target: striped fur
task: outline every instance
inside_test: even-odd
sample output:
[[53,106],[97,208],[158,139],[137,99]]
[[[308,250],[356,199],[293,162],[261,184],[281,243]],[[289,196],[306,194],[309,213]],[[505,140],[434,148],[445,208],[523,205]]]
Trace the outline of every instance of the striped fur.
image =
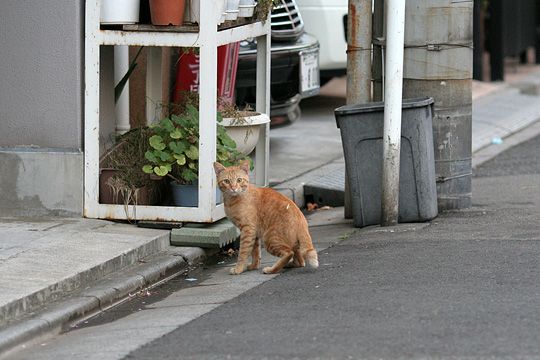
[[[226,216],[241,230],[240,247],[237,263],[231,270],[231,274],[239,274],[246,270],[254,270],[260,267],[260,240],[269,253],[280,258],[273,266],[264,268],[263,272],[269,274],[278,272],[284,267],[304,267],[306,262],[313,268],[318,268],[318,256],[313,246],[306,219],[294,202],[273,189],[265,188],[257,188],[249,183],[249,162],[245,161],[238,166],[225,167],[217,162],[214,165],[219,187],[223,194]],[[251,263],[247,264],[250,254],[252,259]]]

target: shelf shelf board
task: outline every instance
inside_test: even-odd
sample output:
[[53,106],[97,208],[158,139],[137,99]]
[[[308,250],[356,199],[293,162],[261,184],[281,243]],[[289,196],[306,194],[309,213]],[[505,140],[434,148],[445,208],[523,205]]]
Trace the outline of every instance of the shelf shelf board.
[[126,206],[122,205],[104,204],[97,203],[89,207],[85,207],[85,217],[113,220],[126,220],[165,221],[200,222],[204,222],[209,223],[214,222],[225,217],[224,207],[223,204],[217,204],[215,208],[210,212],[206,209],[194,207],[159,206],[139,205],[135,206],[130,204]]
[[[199,32],[199,24],[187,22],[182,25],[178,26],[163,26],[148,24],[129,24],[121,25],[114,27],[106,25],[104,26],[104,30],[110,29],[111,30],[139,31],[148,32]],[[251,21],[246,18],[238,18],[237,20],[231,21],[226,21],[221,24],[217,25],[218,31],[226,30],[231,28],[243,26],[255,23],[254,21]]]
[[98,34],[98,43],[101,45],[118,45],[141,46],[174,47],[199,47],[199,33],[157,32],[127,31],[117,30],[100,30]]
[[[100,45],[120,45],[143,46],[184,47],[201,47],[198,25],[174,26],[157,26],[141,24],[142,25],[124,25],[122,30],[115,30],[101,29],[98,33],[98,41]],[[266,34],[269,26],[269,22],[257,22],[255,23],[247,23],[243,25],[237,25],[237,23],[230,23],[216,31],[217,41],[217,46],[240,41],[249,38],[261,36]]]
[[159,26],[148,24],[131,24],[129,25],[124,25],[122,30],[126,31],[147,32],[163,32],[186,33],[199,33],[199,27],[197,24],[193,24],[177,26]]
[[230,43],[244,40],[248,38],[252,38],[262,36],[267,34],[270,30],[270,22],[269,21],[262,23],[264,22],[249,23],[244,25],[225,28],[219,30],[217,34],[218,38],[217,42],[218,46]]

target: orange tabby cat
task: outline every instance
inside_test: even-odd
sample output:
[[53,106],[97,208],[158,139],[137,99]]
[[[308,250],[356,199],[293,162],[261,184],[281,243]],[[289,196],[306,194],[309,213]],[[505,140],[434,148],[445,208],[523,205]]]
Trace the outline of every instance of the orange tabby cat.
[[[265,274],[278,273],[284,266],[303,267],[306,261],[313,268],[318,268],[318,256],[313,246],[306,219],[294,202],[273,189],[265,188],[257,188],[249,183],[249,161],[244,161],[238,166],[225,167],[219,163],[214,163],[214,167],[217,177],[219,187],[223,194],[226,216],[241,230],[239,253],[237,263],[231,270],[231,274],[239,274],[246,270],[258,269],[260,265],[260,240],[262,240],[267,251],[271,254],[280,258],[273,266],[263,268]],[[250,253],[252,258],[251,265],[247,264]]]

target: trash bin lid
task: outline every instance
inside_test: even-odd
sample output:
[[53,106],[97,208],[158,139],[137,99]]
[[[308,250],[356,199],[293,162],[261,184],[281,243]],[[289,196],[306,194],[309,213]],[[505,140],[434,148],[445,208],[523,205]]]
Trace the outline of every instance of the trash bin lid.
[[[339,107],[334,110],[335,116],[353,115],[356,114],[374,112],[384,111],[384,102],[371,102],[367,103],[347,105]],[[433,98],[429,97],[423,97],[421,98],[403,99],[402,105],[402,109],[421,107],[430,105],[434,103]]]

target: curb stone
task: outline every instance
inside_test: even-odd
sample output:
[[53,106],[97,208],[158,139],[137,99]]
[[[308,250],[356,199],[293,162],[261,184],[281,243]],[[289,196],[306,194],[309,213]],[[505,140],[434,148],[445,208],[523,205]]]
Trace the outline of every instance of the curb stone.
[[2,327],[13,319],[18,319],[25,314],[41,307],[48,302],[53,302],[60,298],[64,297],[64,294],[80,290],[86,284],[90,284],[100,280],[118,272],[127,267],[138,263],[139,259],[145,258],[161,252],[169,246],[169,233],[157,236],[146,243],[121,254],[102,263],[96,264],[90,268],[83,270],[56,283],[47,286],[33,293],[13,301],[0,308],[0,323]]
[[165,277],[173,275],[186,269],[191,265],[204,261],[207,257],[211,256],[214,251],[205,252],[203,249],[187,247],[188,248],[171,248],[166,251],[147,257],[140,263],[121,270],[87,287],[45,306],[37,312],[31,313],[27,316],[12,322],[0,330],[0,357],[19,346],[30,341],[49,335],[57,334],[69,327],[72,323],[85,317],[89,317],[127,298],[132,294],[154,284]]

